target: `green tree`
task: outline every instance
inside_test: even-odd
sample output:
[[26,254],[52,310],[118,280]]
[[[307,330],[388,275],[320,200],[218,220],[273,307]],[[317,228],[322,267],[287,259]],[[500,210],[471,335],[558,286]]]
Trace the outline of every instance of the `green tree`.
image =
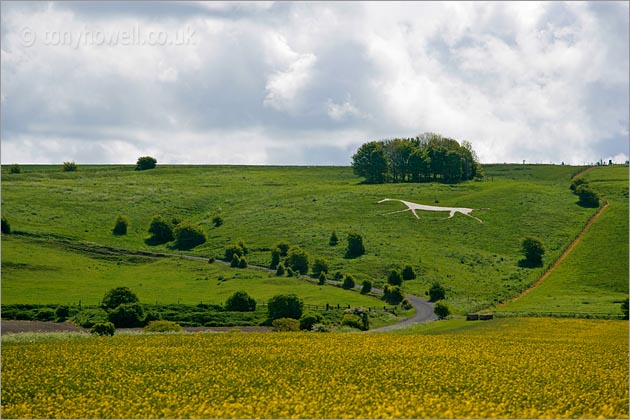
[[246,259],[245,257],[241,257],[238,266],[238,268],[242,269],[247,268],[248,264]]
[[590,188],[586,183],[577,187],[576,192],[579,198],[579,204],[585,207],[599,207],[599,197],[597,193]]
[[178,249],[191,249],[206,242],[207,238],[206,234],[200,226],[187,221],[184,221],[177,225],[173,231],[173,236],[175,240],[174,246]]
[[318,280],[318,285],[325,285],[327,280],[327,277],[325,272],[320,272],[320,274]]
[[372,282],[368,280],[364,280],[362,284],[361,294],[367,294],[371,292],[372,288]]
[[281,259],[280,251],[277,247],[271,251],[271,259],[270,268],[272,269],[276,269],[280,263],[280,257]]
[[276,295],[270,299],[267,306],[269,319],[273,320],[281,318],[292,318],[297,320],[301,318],[303,309],[303,301],[294,294],[285,294],[283,295]]
[[416,278],[416,275],[413,269],[410,265],[406,265],[403,269],[401,274],[403,280],[412,280]]
[[163,244],[173,240],[173,229],[171,223],[164,218],[160,215],[155,215],[152,220],[149,227],[148,232],[152,235],[149,239],[150,242],[156,244]]
[[540,240],[528,237],[522,241],[522,251],[525,256],[525,265],[529,267],[536,267],[542,265],[542,258],[545,252],[542,242]]
[[403,281],[403,279],[400,273],[396,270],[392,270],[389,275],[387,281],[390,285],[398,286],[402,285]]
[[63,162],[62,172],[74,172],[78,171],[78,165],[73,161],[71,162]]
[[329,265],[327,260],[325,258],[321,257],[316,257],[313,264],[312,269],[314,275],[318,276],[322,273],[328,273],[329,269]]
[[288,252],[286,262],[286,266],[290,267],[294,271],[301,273],[303,275],[307,273],[309,268],[309,258],[307,253],[298,246],[293,246]]
[[445,291],[444,287],[440,284],[436,282],[437,283],[433,283],[429,291],[430,302],[436,302],[445,298]]
[[142,326],[145,316],[143,307],[138,303],[123,303],[108,313],[108,320],[117,328],[130,328]]
[[231,268],[238,268],[240,263],[240,259],[238,255],[235,253],[232,258],[230,265]]
[[285,267],[283,263],[279,263],[276,270],[276,276],[284,276],[285,272]]
[[388,170],[388,163],[384,151],[382,142],[372,141],[362,145],[352,157],[352,167],[355,174],[365,178],[365,182],[369,184],[376,184],[383,183],[386,181]]
[[383,298],[384,301],[391,305],[397,305],[401,303],[404,299],[404,294],[399,286],[394,286],[386,284],[383,290],[384,291]]
[[290,247],[290,246],[287,242],[281,241],[276,244],[274,248],[278,250],[280,257],[287,257]]
[[251,312],[256,310],[257,301],[250,296],[244,291],[237,291],[227,299],[225,306],[226,311]]
[[124,216],[119,214],[116,219],[114,228],[112,230],[114,235],[126,235],[127,233],[128,226],[129,222],[128,218]]
[[94,324],[91,328],[90,333],[94,335],[101,336],[113,336],[115,333],[115,325],[110,322],[99,322]]
[[450,313],[450,309],[446,303],[442,301],[438,301],[435,305],[434,307],[434,311],[435,315],[437,315],[439,319],[443,319],[449,316],[451,312]]
[[346,274],[344,277],[342,284],[342,288],[348,290],[354,288],[356,283],[354,277],[349,274]]
[[55,315],[58,321],[61,322],[65,321],[70,315],[70,308],[66,305],[59,305],[55,310]]
[[122,304],[127,304],[140,302],[137,296],[131,289],[127,287],[118,287],[108,291],[104,296],[101,303],[101,307],[107,310],[115,309],[117,307]]
[[157,161],[155,158],[148,156],[144,156],[138,158],[135,170],[144,170],[153,169],[156,167]]
[[215,227],[219,227],[223,225],[224,222],[222,217],[218,215],[214,217],[213,216],[212,222]]
[[329,245],[331,246],[335,246],[338,244],[339,240],[335,231],[334,230],[331,234],[329,241]]
[[365,253],[365,248],[363,243],[363,239],[361,235],[355,232],[348,233],[347,241],[346,258],[357,258]]
[[2,234],[10,234],[11,232],[11,228],[10,224],[7,219],[5,215],[2,215],[1,220],[1,228],[0,230]]
[[20,174],[22,171],[22,169],[19,164],[15,163],[17,164],[12,164],[9,168],[9,173],[12,174]]
[[231,244],[227,244],[224,249],[224,257],[226,261],[231,261],[233,260],[233,256],[236,255],[237,257],[241,257],[245,254],[245,250],[239,245]]
[[302,315],[299,321],[299,326],[300,330],[308,331],[312,330],[313,325],[318,324],[322,322],[322,317],[320,314],[312,312],[307,312]]

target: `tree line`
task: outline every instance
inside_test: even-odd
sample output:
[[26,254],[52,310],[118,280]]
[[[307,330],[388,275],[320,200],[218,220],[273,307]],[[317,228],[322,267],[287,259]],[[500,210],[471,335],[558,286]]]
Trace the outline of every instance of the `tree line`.
[[434,133],[425,133],[412,138],[398,138],[368,142],[362,145],[352,157],[352,166],[355,174],[364,177],[366,183],[376,184],[390,182],[435,182],[456,183],[468,180],[483,178],[483,170],[470,143],[466,141],[460,142]]

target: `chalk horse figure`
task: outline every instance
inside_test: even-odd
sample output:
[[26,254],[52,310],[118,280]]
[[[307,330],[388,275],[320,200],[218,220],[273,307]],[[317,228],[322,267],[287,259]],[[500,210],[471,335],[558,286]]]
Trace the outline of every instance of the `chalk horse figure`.
[[472,218],[482,223],[484,222],[471,214],[474,209],[469,208],[447,207],[433,206],[418,204],[402,200],[386,198],[378,202],[379,204],[388,201],[398,201],[406,205],[407,209],[391,212],[383,215],[398,213],[407,211],[411,211],[418,220],[419,218],[415,210],[430,211],[436,211],[443,212],[447,211],[451,213],[448,218],[452,218],[456,213],[460,213],[467,216]]

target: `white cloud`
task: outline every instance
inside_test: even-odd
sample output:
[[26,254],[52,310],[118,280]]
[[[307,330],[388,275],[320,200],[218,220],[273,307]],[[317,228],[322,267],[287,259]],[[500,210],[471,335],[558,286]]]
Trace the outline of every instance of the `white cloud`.
[[269,106],[279,111],[283,111],[292,114],[298,113],[304,105],[304,101],[301,95],[308,86],[312,79],[312,73],[317,60],[316,55],[309,53],[298,55],[294,61],[290,64],[286,70],[276,72],[269,76],[266,86],[267,95],[265,97],[264,102],[265,106]]

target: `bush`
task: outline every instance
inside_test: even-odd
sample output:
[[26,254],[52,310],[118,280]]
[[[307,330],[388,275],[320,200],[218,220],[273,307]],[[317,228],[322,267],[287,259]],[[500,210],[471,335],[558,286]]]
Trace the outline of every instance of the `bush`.
[[73,161],[71,162],[63,162],[63,169],[62,167],[63,172],[74,172],[78,171],[78,167],[76,163]]
[[215,257],[212,256],[208,258],[208,264],[213,264],[215,261]]
[[308,331],[312,330],[313,326],[322,322],[322,315],[315,313],[310,312],[303,314],[299,321],[299,326],[300,330],[304,330]]
[[280,263],[280,250],[278,248],[271,250],[271,258],[270,269],[276,269]]
[[439,319],[443,319],[450,315],[450,310],[448,306],[445,302],[441,301],[439,301],[435,304],[434,311],[435,315],[437,315]]
[[401,275],[397,270],[393,270],[389,275],[387,280],[389,284],[396,286],[398,286],[402,285],[403,279]]
[[410,265],[406,265],[403,269],[401,275],[402,273],[402,279],[405,280],[412,280],[416,278],[416,275],[413,269]]
[[325,258],[321,257],[316,257],[313,264],[312,270],[315,275],[318,276],[322,273],[328,273],[329,269],[328,261]]
[[577,188],[582,185],[587,184],[587,181],[582,178],[578,178],[578,179],[573,180],[570,186],[570,188],[575,194],[577,189]]
[[207,236],[201,227],[190,222],[182,222],[175,227],[173,234],[175,241],[174,246],[179,249],[191,249],[206,242]]
[[579,198],[579,204],[585,207],[599,207],[599,198],[598,194],[594,191],[586,184],[578,186],[575,192]]
[[1,220],[1,233],[4,234],[10,234],[11,232],[11,228],[10,224],[7,219],[5,215],[2,215]]
[[630,309],[629,298],[626,298],[624,302],[623,302],[621,306],[621,310],[623,314],[625,319],[629,319],[630,311]]
[[231,268],[238,268],[238,267],[240,263],[240,259],[238,255],[237,254],[233,254],[233,256],[230,265]]
[[542,265],[542,258],[545,252],[542,242],[540,240],[532,238],[525,238],[522,243],[522,251],[525,256],[525,265],[531,267],[536,267]]
[[244,257],[242,257],[239,262],[238,267],[238,268],[242,269],[247,268],[248,264],[246,258]]
[[363,330],[363,322],[361,318],[357,315],[348,313],[347,313],[342,316],[341,324],[342,326],[346,326],[360,330]]
[[238,245],[241,249],[244,256],[245,255],[249,253],[249,249],[245,244],[243,240],[239,240],[237,244],[237,247]]
[[286,264],[289,267],[294,271],[298,272],[303,275],[308,272],[309,264],[309,258],[307,253],[298,246],[293,246],[288,252]]
[[276,319],[272,322],[273,330],[277,332],[292,332],[300,330],[300,323],[297,319],[287,318],[280,318]]
[[128,304],[140,302],[137,296],[132,290],[127,287],[118,287],[108,291],[104,296],[101,303],[101,307],[104,309],[114,309],[122,304]]
[[276,276],[284,276],[285,272],[285,269],[284,264],[280,263],[281,264],[278,264],[276,271]]
[[143,170],[154,169],[156,166],[157,161],[155,158],[148,156],[138,157],[137,164],[135,170]]
[[365,249],[363,243],[363,239],[361,235],[357,233],[349,233],[347,240],[348,244],[346,252],[346,258],[357,258],[365,253]]
[[432,302],[436,302],[445,298],[445,290],[443,286],[438,283],[433,283],[429,291],[429,301]]
[[368,280],[366,280],[362,282],[361,294],[367,294],[371,292],[372,288],[372,282]]
[[294,294],[290,294],[286,295],[277,295],[271,298],[268,303],[268,315],[269,319],[273,320],[281,318],[287,318],[300,319],[302,315],[303,305],[303,301]]
[[318,324],[314,324],[311,329],[312,332],[331,332],[331,328],[327,325],[319,323]]
[[152,235],[149,240],[150,241],[156,244],[162,244],[173,240],[173,229],[171,223],[170,223],[160,215],[155,215],[152,220],[149,227],[148,232]]
[[62,322],[66,320],[70,315],[70,308],[66,305],[60,305],[55,309],[55,313],[56,319],[60,322]]
[[283,241],[276,243],[275,247],[279,252],[281,257],[286,257],[290,248],[290,245],[287,243]]
[[144,319],[144,311],[142,306],[138,303],[126,303],[120,305],[110,312],[108,316],[109,321],[113,323],[116,328],[129,328],[142,326]]
[[294,275],[294,271],[290,268],[292,267],[288,267],[286,271],[287,273],[287,277],[293,277]]
[[220,216],[215,216],[214,218],[213,216],[212,222],[215,227],[221,227],[224,222],[222,217]]
[[350,274],[346,274],[344,278],[342,284],[342,288],[348,290],[354,288],[356,284],[355,279]]
[[23,171],[22,170],[19,164],[12,164],[9,168],[9,173],[12,174],[19,174]]
[[94,325],[98,323],[108,322],[108,314],[102,309],[85,309],[76,314],[71,320],[83,328],[90,328]]
[[90,333],[94,335],[101,336],[113,336],[115,333],[115,325],[110,322],[100,322],[95,324],[91,328]]
[[55,318],[55,312],[56,311],[51,308],[45,307],[44,308],[40,308],[37,312],[35,316],[36,320],[43,321],[53,321]]
[[327,280],[326,274],[325,272],[321,272],[318,279],[318,285],[325,285]]
[[245,312],[252,312],[256,310],[256,300],[251,297],[244,291],[237,291],[226,300],[225,307],[226,311]]
[[404,299],[404,295],[402,291],[399,286],[385,285],[384,290],[383,300],[391,305],[397,305],[401,303]]
[[142,329],[146,332],[178,332],[184,329],[177,323],[172,321],[162,320],[155,320],[150,322]]
[[402,300],[401,305],[401,306],[403,310],[408,310],[413,308],[413,306],[411,302],[406,298]]
[[337,235],[335,231],[334,230],[331,234],[329,241],[329,245],[331,246],[335,246],[338,244],[339,240]]
[[119,214],[116,219],[114,228],[113,229],[113,234],[116,235],[123,235],[127,234],[127,232],[129,221],[125,216]]
[[245,250],[243,248],[240,244],[234,245],[236,244],[229,244],[225,246],[224,251],[224,256],[226,261],[231,261],[233,260],[233,256],[236,255],[240,257],[246,254]]

